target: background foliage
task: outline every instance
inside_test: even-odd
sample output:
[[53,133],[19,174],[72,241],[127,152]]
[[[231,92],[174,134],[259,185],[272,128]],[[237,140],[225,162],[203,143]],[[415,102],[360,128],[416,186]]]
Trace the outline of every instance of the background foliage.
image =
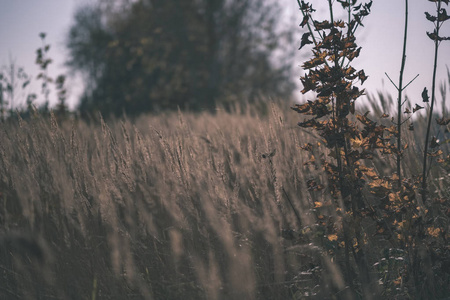
[[119,115],[124,111],[129,114],[166,109],[187,108],[192,110],[211,109],[217,104],[228,105],[243,99],[254,100],[258,95],[290,97],[294,87],[291,72],[291,65],[286,64],[293,53],[282,50],[284,44],[292,45],[292,34],[279,26],[281,9],[277,3],[260,0],[243,0],[151,1],[142,0],[127,4],[116,0],[115,5],[100,3],[79,8],[68,37],[69,65],[73,70],[82,72],[86,77],[88,84],[80,105],[82,113],[98,110],[105,114]]

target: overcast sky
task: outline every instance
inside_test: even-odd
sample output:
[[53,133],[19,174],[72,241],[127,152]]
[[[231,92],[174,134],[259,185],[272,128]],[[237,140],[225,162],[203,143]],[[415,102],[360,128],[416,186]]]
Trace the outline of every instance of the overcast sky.
[[[50,66],[49,75],[55,77],[61,73],[68,72],[64,69],[65,53],[64,42],[76,7],[90,0],[0,0],[0,66],[8,65],[11,58],[28,73],[35,76],[39,73],[34,63],[35,59],[35,50],[42,45],[39,38],[39,32],[47,32],[47,43],[51,44],[50,56],[54,59],[54,63]],[[357,43],[363,47],[361,55],[355,62],[354,67],[358,69],[364,68],[369,78],[363,86],[371,93],[381,89],[395,96],[395,90],[384,74],[386,71],[396,83],[397,82],[400,68],[403,34],[404,12],[404,0],[375,0],[372,7],[372,14],[365,19],[365,27],[359,29]],[[433,43],[426,35],[426,31],[433,31],[433,24],[425,19],[424,10],[433,14],[436,6],[430,1],[410,1],[408,45],[405,80],[407,82],[420,72],[419,77],[406,91],[412,101],[421,103],[420,94],[425,85],[431,89],[431,84],[433,57]],[[446,74],[446,65],[450,66],[450,41],[441,43],[440,52],[438,74],[439,81],[448,81]],[[69,80],[68,86],[71,94],[69,101],[70,106],[74,107],[77,97],[81,90],[81,84],[75,80]],[[299,13],[297,25],[301,20],[296,0],[285,0],[286,8]],[[442,35],[450,36],[450,20],[442,28]],[[325,14],[325,7],[321,9],[318,4],[322,1],[311,1],[317,9]],[[301,73],[300,65],[304,62],[300,60],[296,65],[298,72],[297,80]],[[39,86],[36,84],[29,89],[39,93]],[[305,46],[302,51],[308,51]],[[299,43],[292,47],[299,47]]]

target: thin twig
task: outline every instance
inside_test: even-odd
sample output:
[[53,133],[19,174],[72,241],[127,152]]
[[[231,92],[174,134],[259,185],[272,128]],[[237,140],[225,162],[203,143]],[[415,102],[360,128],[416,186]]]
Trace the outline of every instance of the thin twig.
[[299,214],[295,208],[291,200],[290,199],[290,198],[284,188],[283,186],[282,188],[283,192],[294,213],[296,217],[300,227],[302,223],[301,218]]
[[387,77],[397,90],[399,89],[397,86],[385,71],[385,74]]
[[402,90],[405,90],[417,77],[421,74],[417,74],[410,82],[407,82],[409,83],[405,85]]

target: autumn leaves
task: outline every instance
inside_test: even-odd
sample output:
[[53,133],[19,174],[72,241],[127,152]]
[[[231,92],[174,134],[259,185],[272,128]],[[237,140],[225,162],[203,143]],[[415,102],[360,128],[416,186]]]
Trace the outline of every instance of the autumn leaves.
[[[353,274],[353,267],[348,257],[352,254],[361,281],[355,286],[350,275],[347,283],[356,295],[359,288],[368,300],[379,292],[371,288],[373,281],[368,261],[368,232],[372,232],[375,226],[375,235],[382,235],[391,244],[396,245],[409,260],[397,270],[403,274],[385,284],[395,286],[408,279],[412,287],[423,279],[417,269],[425,264],[417,254],[420,238],[426,235],[431,238],[441,237],[446,228],[426,225],[433,223],[436,216],[431,214],[426,199],[426,182],[427,170],[426,161],[438,157],[438,161],[444,162],[437,137],[432,137],[429,143],[430,126],[429,122],[425,145],[424,168],[423,176],[403,177],[401,171],[401,162],[409,145],[401,139],[402,125],[409,121],[413,114],[427,107],[431,121],[435,96],[435,78],[434,74],[430,108],[428,106],[430,99],[426,87],[421,94],[424,104],[407,107],[401,93],[415,78],[406,85],[402,85],[402,70],[398,86],[392,82],[399,92],[397,119],[391,118],[392,126],[386,126],[371,119],[368,112],[360,113],[354,107],[365,91],[354,84],[363,84],[367,77],[363,70],[356,70],[349,64],[360,55],[361,48],[356,44],[355,32],[370,11],[372,2],[360,3],[356,0],[337,0],[348,17],[346,21],[334,20],[334,11],[338,5],[329,0],[329,20],[318,21],[313,18],[315,10],[309,2],[298,1],[303,17],[300,27],[307,29],[300,40],[300,49],[312,44],[311,57],[302,66],[306,73],[300,78],[303,85],[302,93],[314,92],[314,97],[301,104],[296,105],[291,109],[306,117],[297,125],[316,132],[320,138],[320,142],[304,144],[301,148],[308,153],[309,160],[305,163],[326,174],[326,183],[315,177],[308,180],[307,186],[312,196],[320,192],[321,197],[313,196],[313,210],[317,212],[317,224],[334,221],[336,225],[330,226],[320,235],[337,244],[328,251],[337,257],[342,250],[342,267],[345,274]],[[439,46],[440,42],[449,39],[440,35],[439,30],[442,23],[450,18],[441,5],[450,1],[435,1],[437,6],[437,16],[426,13],[426,18],[435,24],[435,30],[427,35]],[[397,172],[381,173],[373,167],[374,156],[379,158],[389,156],[397,160]],[[402,69],[405,63],[407,22],[406,22]],[[436,119],[438,125],[450,124],[450,118]],[[390,118],[389,112],[384,112],[381,119]],[[415,197],[418,192],[422,193],[423,201]],[[414,126],[411,122],[407,128],[414,131]],[[448,206],[447,200],[440,205]]]

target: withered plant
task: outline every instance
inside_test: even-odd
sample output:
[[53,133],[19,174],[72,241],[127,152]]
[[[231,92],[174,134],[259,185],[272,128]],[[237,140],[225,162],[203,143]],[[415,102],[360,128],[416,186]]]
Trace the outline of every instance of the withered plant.
[[50,49],[50,45],[45,42],[46,33],[40,33],[39,36],[42,42],[42,46],[36,50],[36,64],[39,66],[40,72],[35,79],[41,80],[41,93],[43,94],[45,101],[47,107],[49,102],[50,89],[49,85],[53,83],[55,86],[58,102],[56,109],[58,115],[63,116],[67,113],[68,110],[66,102],[67,95],[67,91],[65,87],[65,82],[66,76],[61,74],[55,79],[48,75],[48,66],[54,61],[49,57],[48,53]]
[[[372,2],[362,3],[356,0],[337,1],[346,13],[347,20],[335,20],[337,2],[328,0],[329,20],[314,20],[315,10],[309,2],[298,1],[303,17],[301,26],[308,29],[302,36],[300,48],[312,44],[312,58],[304,63],[302,67],[307,72],[300,78],[304,87],[301,93],[314,92],[313,99],[292,109],[308,117],[297,125],[318,132],[321,140],[316,144],[307,143],[302,148],[310,153],[310,165],[325,171],[327,179],[325,183],[310,179],[307,184],[312,194],[321,191],[322,199],[314,199],[313,204],[322,238],[333,243],[326,254],[335,257],[337,265],[343,270],[346,285],[351,291],[345,297],[370,299],[383,295],[412,297],[413,292],[422,297],[436,297],[445,294],[448,274],[434,275],[432,270],[439,268],[437,261],[444,262],[449,252],[445,250],[446,230],[448,219],[444,211],[449,201],[438,197],[434,199],[436,206],[424,205],[416,196],[420,183],[420,176],[410,177],[402,176],[401,165],[408,143],[402,141],[402,125],[409,120],[411,115],[424,107],[417,104],[413,107],[405,107],[402,92],[410,83],[403,85],[403,71],[405,63],[408,0],[405,4],[405,34],[399,84],[395,85],[398,91],[397,120],[391,118],[392,126],[385,126],[370,119],[369,112],[358,112],[354,104],[365,92],[354,84],[363,83],[367,77],[363,70],[356,70],[349,64],[359,55],[361,48],[356,45],[355,31],[360,27],[365,16],[369,15]],[[381,156],[385,158],[393,155],[396,161],[396,173],[382,174],[372,166],[378,163],[373,159]],[[438,0],[437,5],[438,17],[426,16],[431,21],[436,22],[436,31],[428,36],[436,42],[436,50],[440,41],[447,39],[439,36],[439,23],[449,18]],[[426,178],[424,170],[422,191],[426,191]],[[317,152],[317,147],[325,147],[328,151]],[[384,254],[370,252],[376,247]],[[424,155],[439,156],[443,151]],[[432,141],[434,149],[438,146],[435,137]],[[331,195],[331,200],[326,200],[326,194]],[[385,112],[381,118],[390,118]],[[445,123],[444,117],[438,123]],[[423,98],[427,97],[424,89]]]
[[[300,49],[309,44],[313,44],[313,57],[302,65],[307,72],[301,79],[304,87],[302,94],[312,91],[316,93],[315,98],[292,108],[299,113],[311,116],[297,125],[318,131],[324,145],[329,151],[328,157],[323,156],[316,161],[313,144],[305,145],[303,148],[311,153],[315,164],[321,165],[328,177],[327,186],[338,207],[338,219],[342,218],[342,228],[334,228],[339,237],[333,232],[329,232],[329,240],[339,240],[339,247],[344,248],[345,268],[345,275],[347,283],[355,295],[357,288],[354,284],[355,274],[351,265],[350,256],[352,254],[358,270],[362,292],[368,296],[375,292],[371,286],[372,280],[365,248],[366,244],[361,222],[366,215],[372,213],[370,208],[366,205],[362,192],[366,182],[365,177],[376,177],[373,169],[366,167],[360,160],[373,158],[373,149],[386,147],[383,141],[384,127],[377,124],[368,118],[368,113],[356,114],[355,103],[365,92],[353,84],[359,81],[362,85],[367,78],[363,70],[358,71],[349,64],[359,55],[361,48],[356,45],[355,33],[365,16],[369,15],[372,1],[363,4],[356,1],[337,1],[347,13],[347,20],[335,20],[335,8],[331,0],[329,0],[329,20],[318,21],[313,18],[315,10],[310,3],[304,1],[298,2],[303,16],[302,27],[307,26],[308,30],[302,37]],[[364,127],[360,129],[350,115],[354,115]],[[317,203],[316,206],[333,205],[330,201],[329,203]],[[334,217],[319,215],[321,219]]]
[[[431,126],[436,95],[436,73],[438,62],[438,52],[440,43],[445,40],[450,40],[450,37],[444,37],[440,35],[440,30],[444,22],[450,18],[446,10],[442,8],[443,4],[449,5],[449,0],[429,0],[430,2],[434,2],[436,5],[436,16],[429,14],[431,13],[425,12],[427,20],[433,23],[434,27],[433,32],[426,32],[429,38],[434,41],[434,56],[433,73],[431,93],[431,103],[429,109],[427,129],[425,139],[423,163],[422,174],[422,195],[424,202],[427,200],[427,165],[428,159],[441,155],[443,151],[435,149],[439,146],[436,136],[432,138],[430,144],[429,142]],[[427,88],[425,87],[422,93],[423,102],[429,102],[429,98]],[[443,120],[437,120],[438,125],[447,125],[450,121]],[[429,148],[431,148],[432,152],[428,152]]]
[[[406,50],[407,46],[408,26],[408,0],[405,0],[405,9],[404,32],[402,53],[401,66],[400,68],[398,85],[394,83],[387,73],[385,73],[388,78],[393,85],[396,89],[398,93],[397,104],[397,118],[396,122],[393,117],[390,121],[396,125],[396,131],[394,135],[396,139],[396,170],[398,178],[398,182],[397,183],[398,187],[401,187],[402,177],[402,173],[401,166],[403,151],[406,149],[403,149],[402,134],[402,125],[406,123],[411,117],[411,111],[408,107],[404,112],[403,107],[408,98],[403,99],[403,92],[419,75],[417,75],[410,81],[405,85],[403,81],[404,77],[404,70],[406,62]],[[424,108],[421,106],[416,104],[416,105],[413,109],[413,113]],[[389,118],[389,116],[385,111],[384,114],[380,117]],[[407,118],[403,118],[403,113],[407,114]],[[410,129],[414,129],[411,126]]]

